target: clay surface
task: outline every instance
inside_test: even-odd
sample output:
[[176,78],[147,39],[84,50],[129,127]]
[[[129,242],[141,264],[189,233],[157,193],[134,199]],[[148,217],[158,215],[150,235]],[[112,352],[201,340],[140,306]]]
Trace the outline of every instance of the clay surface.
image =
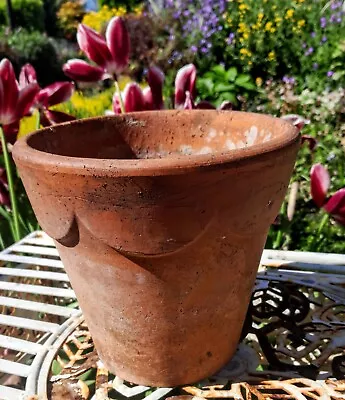
[[194,382],[214,373],[226,363],[235,351],[243,324],[262,251],[269,227],[278,213],[291,175],[299,143],[298,131],[288,122],[267,116],[247,113],[195,110],[146,112],[77,121],[41,130],[18,141],[14,147],[14,158],[41,227],[54,238],[91,332],[100,357],[107,368],[126,380],[140,384],[169,387]]

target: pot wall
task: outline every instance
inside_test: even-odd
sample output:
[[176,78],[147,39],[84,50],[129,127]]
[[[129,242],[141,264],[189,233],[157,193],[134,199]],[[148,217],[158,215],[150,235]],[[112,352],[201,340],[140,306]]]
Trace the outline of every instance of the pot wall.
[[100,173],[84,173],[82,168],[71,173],[59,172],[59,168],[37,168],[17,151],[15,157],[26,189],[42,228],[56,240],[58,249],[86,319],[100,357],[108,369],[124,379],[140,384],[169,387],[194,382],[213,374],[227,362],[236,350],[268,229],[278,213],[292,170],[298,146],[298,139],[283,147],[243,160],[170,170],[168,175],[150,174],[121,176],[113,169]]

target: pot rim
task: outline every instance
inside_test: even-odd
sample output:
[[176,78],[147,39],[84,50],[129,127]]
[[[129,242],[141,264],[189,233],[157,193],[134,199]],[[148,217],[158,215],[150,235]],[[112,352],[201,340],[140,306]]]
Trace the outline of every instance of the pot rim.
[[[110,174],[114,176],[131,176],[166,175],[175,174],[182,171],[227,164],[255,158],[292,146],[300,140],[299,130],[294,125],[287,121],[270,115],[249,112],[210,110],[161,110],[157,111],[146,111],[107,116],[87,118],[68,122],[37,130],[17,140],[13,148],[13,156],[15,161],[34,169],[41,169],[55,173],[105,176]],[[88,124],[93,121],[104,121],[114,119],[133,119],[137,117],[141,119],[148,114],[165,115],[163,114],[198,113],[222,114],[250,116],[271,122],[278,121],[284,128],[284,135],[280,135],[264,143],[252,145],[246,148],[234,149],[217,153],[186,155],[179,155],[175,157],[128,159],[109,159],[74,157],[55,154],[35,149],[28,143],[31,137],[64,126]]]

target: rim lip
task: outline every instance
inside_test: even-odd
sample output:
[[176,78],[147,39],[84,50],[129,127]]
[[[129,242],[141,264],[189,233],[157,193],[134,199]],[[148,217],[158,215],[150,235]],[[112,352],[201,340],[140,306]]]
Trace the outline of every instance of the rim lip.
[[[301,139],[298,129],[291,123],[283,119],[264,114],[236,111],[198,110],[162,110],[127,113],[122,115],[117,115],[87,118],[64,123],[38,130],[17,140],[13,148],[13,156],[16,163],[24,166],[49,172],[70,174],[91,175],[133,176],[164,175],[175,173],[179,170],[189,170],[227,164],[241,161],[252,160],[264,155],[292,146]],[[235,149],[222,152],[193,155],[179,155],[175,157],[132,159],[108,159],[75,157],[59,155],[38,150],[30,146],[28,142],[33,136],[62,127],[77,125],[86,125],[91,122],[98,121],[105,121],[118,118],[137,118],[142,119],[148,114],[154,114],[161,115],[187,113],[191,113],[229,114],[242,115],[244,118],[249,115],[258,118],[263,121],[274,122],[278,121],[285,130],[284,134],[274,138],[264,143],[252,145],[246,148]],[[253,124],[248,124],[249,129]]]

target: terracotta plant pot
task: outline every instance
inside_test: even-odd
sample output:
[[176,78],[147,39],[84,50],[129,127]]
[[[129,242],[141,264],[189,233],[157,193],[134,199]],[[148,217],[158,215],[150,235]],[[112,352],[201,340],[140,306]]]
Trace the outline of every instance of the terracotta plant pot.
[[194,382],[214,373],[226,363],[236,350],[260,259],[270,225],[278,213],[290,178],[299,144],[299,134],[290,123],[269,116],[246,113],[193,110],[146,112],[77,121],[41,130],[18,141],[14,147],[14,157],[38,220],[44,230],[54,239],[86,319],[100,357],[108,369],[129,382],[154,386],[173,386]]

